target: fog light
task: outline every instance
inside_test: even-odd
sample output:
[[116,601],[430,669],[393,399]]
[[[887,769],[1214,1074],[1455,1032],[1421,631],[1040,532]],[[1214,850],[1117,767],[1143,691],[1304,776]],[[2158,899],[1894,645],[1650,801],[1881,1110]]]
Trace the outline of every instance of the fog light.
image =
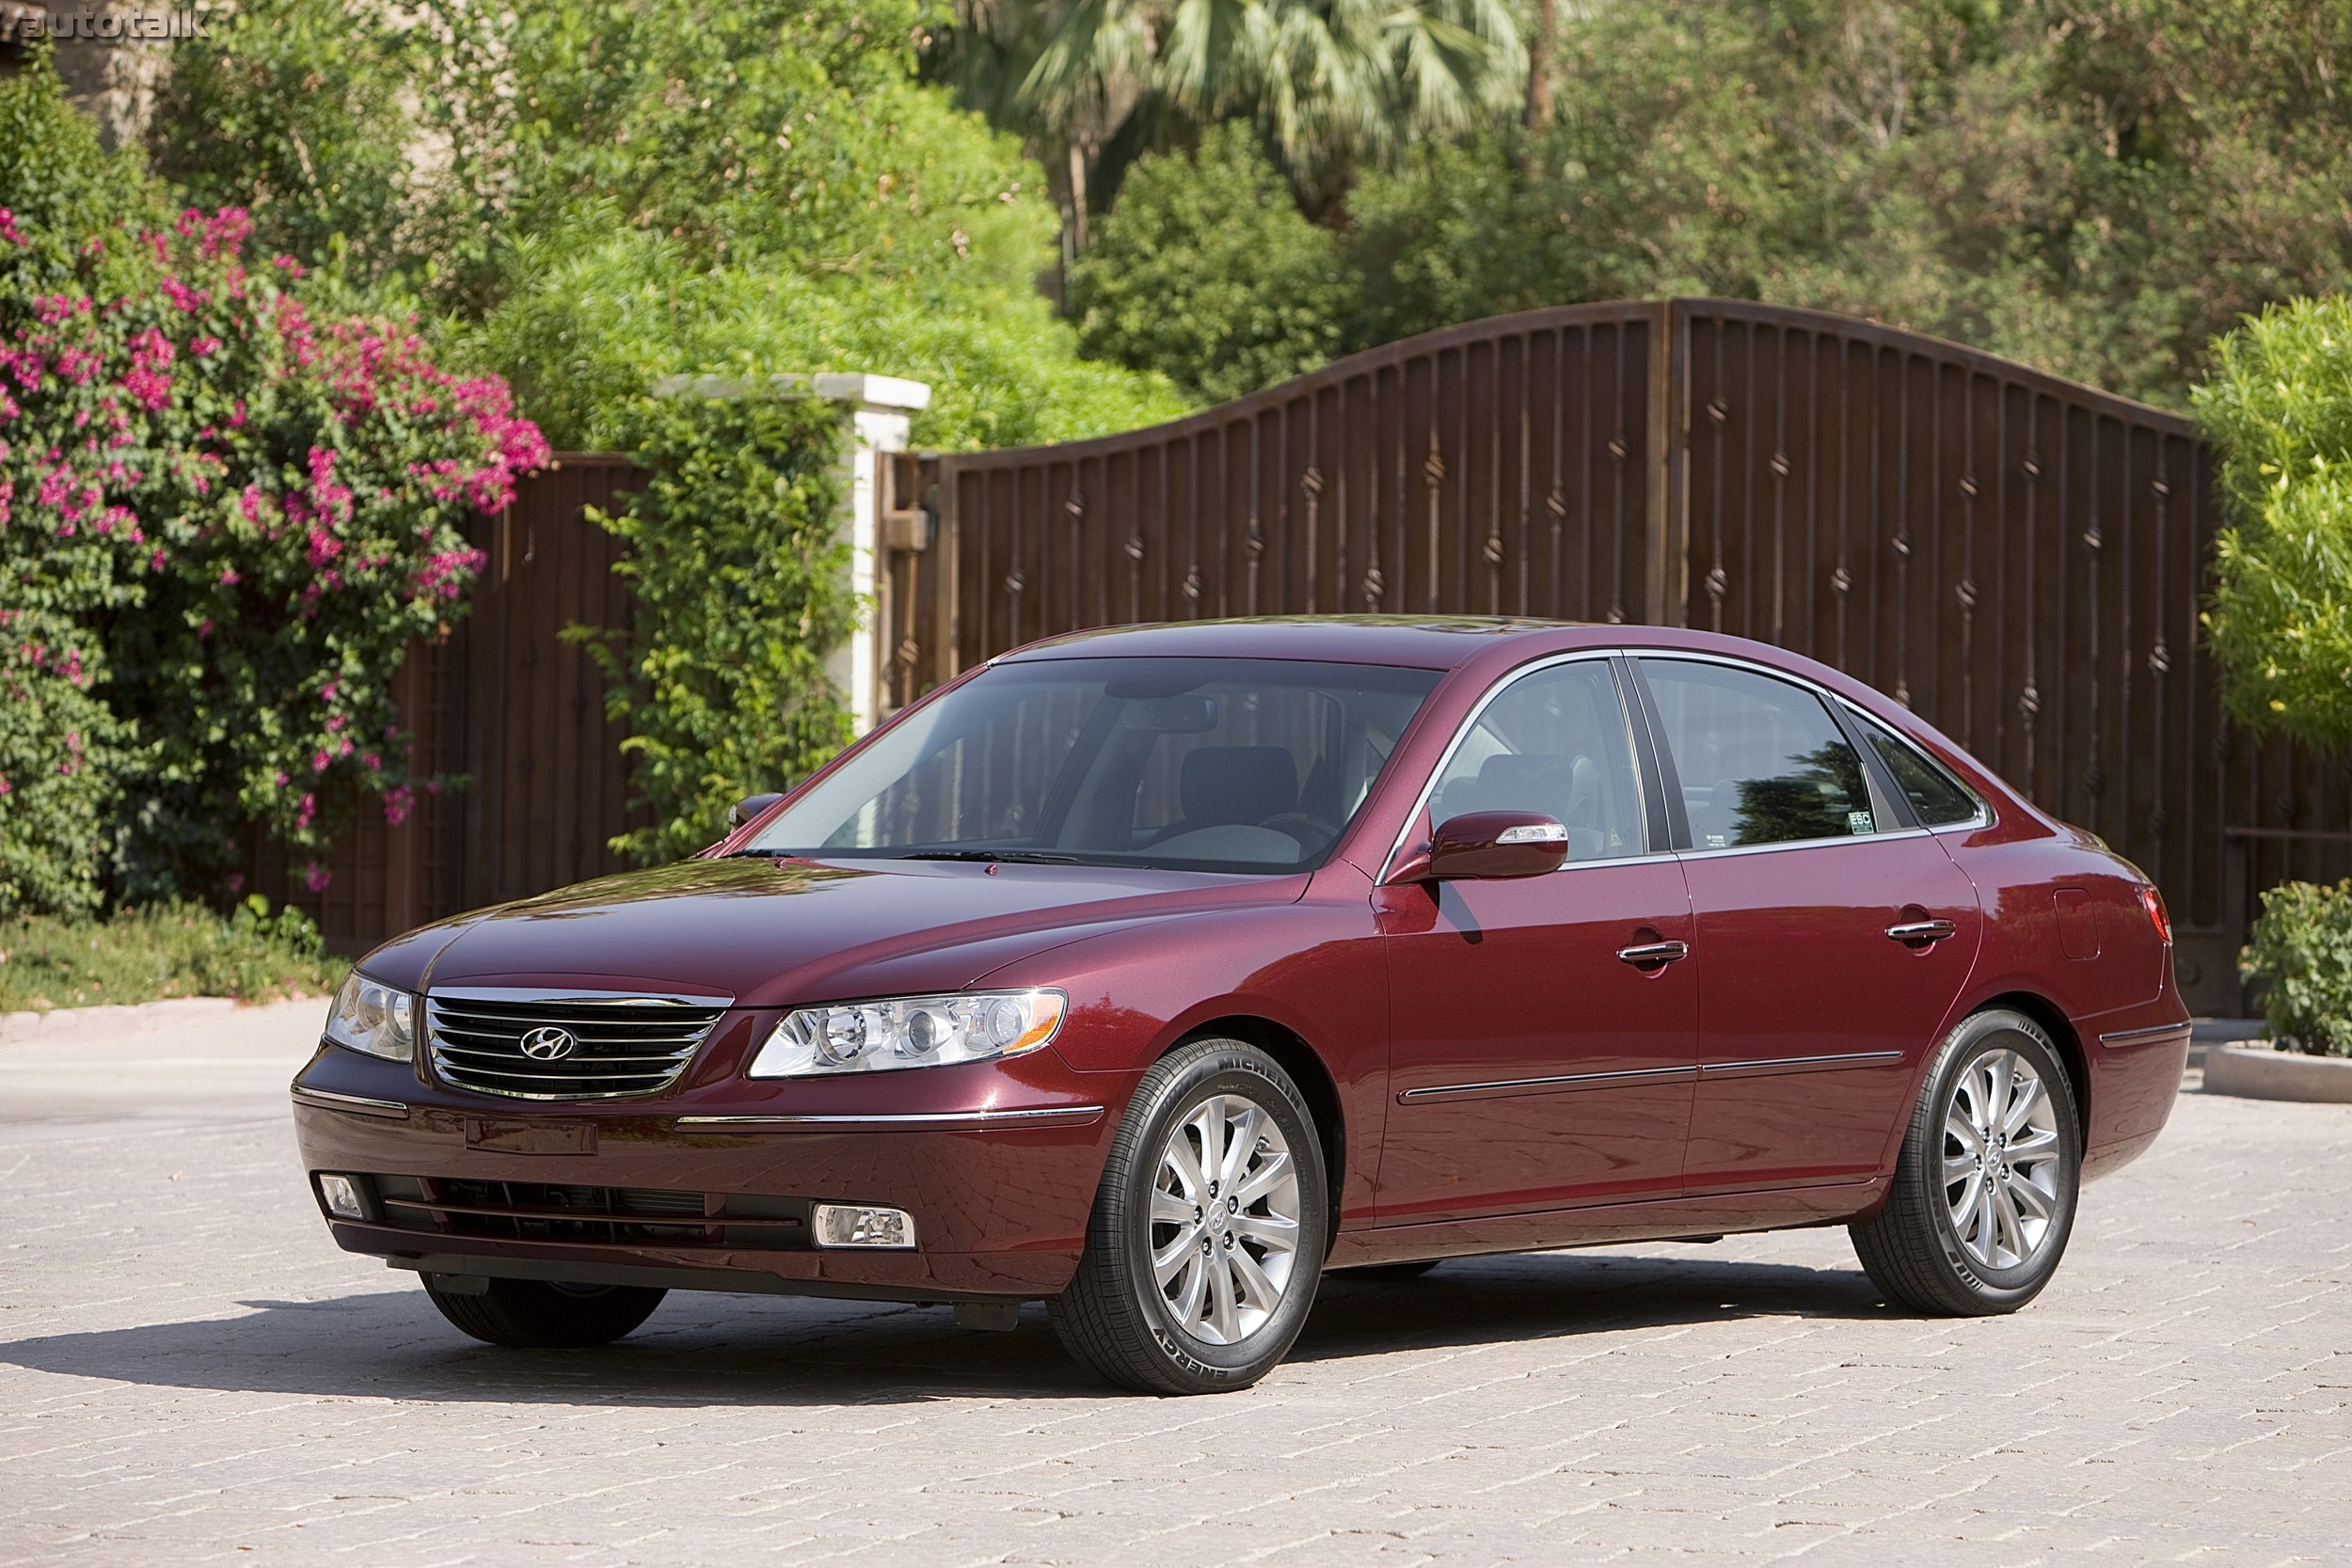
[[818,1203],[814,1208],[814,1236],[819,1246],[913,1249],[916,1246],[914,1227],[911,1214],[896,1209]]
[[358,1183],[349,1177],[334,1174],[321,1174],[317,1179],[319,1189],[327,1210],[335,1217],[355,1220],[364,1220],[368,1217],[366,1206]]

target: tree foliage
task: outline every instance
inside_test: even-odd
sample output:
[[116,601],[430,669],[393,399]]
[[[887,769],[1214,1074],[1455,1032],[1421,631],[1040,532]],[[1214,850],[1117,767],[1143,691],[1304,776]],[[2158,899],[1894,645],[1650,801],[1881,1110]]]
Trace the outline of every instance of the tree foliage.
[[[1057,217],[1034,164],[914,71],[923,0],[769,0],[649,8],[628,0],[547,0],[498,22],[453,0],[430,0],[412,13],[363,7],[344,46],[318,23],[323,0],[256,0],[224,26],[218,58],[182,78],[176,112],[158,118],[162,161],[210,193],[265,204],[275,232],[304,239],[362,287],[424,300],[453,352],[505,375],[560,444],[612,440],[630,401],[669,372],[866,371],[930,381],[939,394],[923,438],[952,446],[1091,434],[1180,411],[1166,383],[1079,359],[1074,337],[1032,286],[1050,256]],[[301,82],[368,105],[364,116],[302,99]],[[406,150],[399,180],[385,174],[385,147]]]
[[2220,485],[2230,522],[2217,537],[2214,594],[2207,619],[2211,644],[2227,676],[2225,702],[2238,719],[2327,748],[2352,745],[2352,299],[2339,296],[2273,308],[2219,341],[2214,376],[2196,392],[2197,413],[2221,456]]
[[1334,234],[1299,215],[1248,126],[1231,122],[1211,131],[1194,151],[1152,155],[1142,160],[1072,278],[1071,304],[1088,354],[1167,373],[1199,402],[1223,401],[1312,369],[1337,351],[1349,298],[1348,278]]
[[1518,8],[1508,0],[960,0],[935,51],[965,99],[1038,148],[1069,150],[1081,169],[1076,195],[1116,191],[1131,160],[1168,135],[1182,137],[1229,119],[1254,125],[1302,199],[1318,208],[1338,196],[1359,166],[1386,163],[1415,140],[1458,136],[1517,103],[1526,62]]
[[831,402],[749,397],[730,399],[645,398],[629,407],[628,447],[649,470],[645,487],[623,514],[594,515],[628,547],[616,573],[632,583],[636,623],[624,639],[579,633],[612,679],[607,711],[629,729],[631,805],[650,810],[651,823],[613,840],[614,847],[644,864],[680,859],[720,836],[729,805],[745,795],[780,788],[825,761],[850,737],[848,712],[825,675],[825,658],[854,627],[859,607],[848,585],[848,546],[837,534],[844,420]]

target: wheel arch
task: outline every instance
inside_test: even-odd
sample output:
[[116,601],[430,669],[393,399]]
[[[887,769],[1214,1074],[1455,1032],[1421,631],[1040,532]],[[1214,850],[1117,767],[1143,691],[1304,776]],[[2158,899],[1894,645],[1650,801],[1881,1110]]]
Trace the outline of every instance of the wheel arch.
[[2074,1098],[2081,1135],[2087,1148],[2091,1123],[2090,1066],[2079,1037],[2062,1009],[2044,996],[2027,990],[2011,990],[1984,999],[1969,1011],[1971,1017],[1992,1010],[2004,1009],[2020,1012],[2041,1026],[2050,1037],[2066,1070]]
[[1234,1038],[1249,1044],[1279,1063],[1296,1084],[1313,1117],[1327,1174],[1327,1249],[1337,1241],[1348,1151],[1345,1119],[1337,1085],[1323,1058],[1305,1038],[1288,1026],[1258,1014],[1235,1013],[1200,1021],[1169,1045],[1163,1055],[1194,1041],[1206,1038]]

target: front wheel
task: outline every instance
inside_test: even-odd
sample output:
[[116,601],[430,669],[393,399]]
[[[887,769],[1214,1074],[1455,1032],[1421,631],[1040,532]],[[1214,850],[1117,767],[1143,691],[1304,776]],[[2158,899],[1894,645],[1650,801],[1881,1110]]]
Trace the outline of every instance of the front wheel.
[[1311,1114],[1291,1077],[1269,1056],[1240,1041],[1218,1039],[1181,1046],[1144,1074],[1105,1165],[1076,1275],[1050,1310],[1057,1332],[1073,1355],[1112,1381],[1147,1393],[1189,1394],[1245,1388],[1273,1369],[1292,1346],[1312,1304],[1328,1239],[1326,1171]]
[[1987,1316],[2015,1310],[2042,1291],[2062,1258],[2075,1212],[2081,1168],[2081,1130],[2071,1083],[2046,1033],[2023,1014],[1997,1009],[1974,1015],[1955,1028],[1939,1052],[1903,1141],[1891,1193],[1880,1213],[1850,1227],[1857,1254],[1870,1279],[1894,1302],[1926,1313]]
[[452,1324],[471,1337],[497,1345],[520,1348],[580,1348],[600,1345],[620,1338],[639,1327],[662,1301],[667,1291],[659,1288],[588,1285],[505,1278],[473,1282],[487,1288],[465,1292],[441,1287],[428,1275],[424,1282],[431,1300]]

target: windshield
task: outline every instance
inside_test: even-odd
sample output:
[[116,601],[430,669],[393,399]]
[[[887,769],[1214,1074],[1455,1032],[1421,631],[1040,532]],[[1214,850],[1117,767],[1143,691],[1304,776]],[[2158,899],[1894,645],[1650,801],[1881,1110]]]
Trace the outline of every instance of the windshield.
[[883,734],[787,808],[739,852],[805,856],[1065,861],[1242,873],[1293,872],[1318,864],[1356,812],[1440,672],[1394,667],[1238,658],[1104,657],[1006,662],[985,671]]

